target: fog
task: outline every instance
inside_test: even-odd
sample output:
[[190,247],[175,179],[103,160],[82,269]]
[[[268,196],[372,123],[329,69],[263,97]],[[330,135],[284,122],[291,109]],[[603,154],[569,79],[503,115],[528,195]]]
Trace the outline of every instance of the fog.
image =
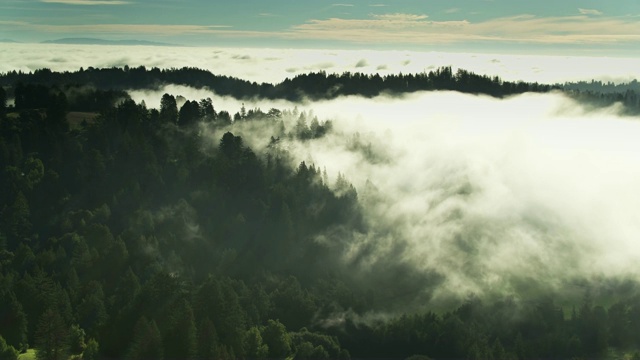
[[450,66],[492,76],[496,75],[505,80],[550,83],[596,79],[607,81],[626,82],[640,77],[636,59],[631,58],[487,54],[402,51],[277,49],[190,47],[35,44],[20,44],[4,43],[0,55],[0,72],[19,70],[27,72],[42,68],[48,68],[54,71],[75,71],[82,67],[107,67],[140,66],[164,68],[195,67],[211,71],[215,74],[232,76],[252,81],[276,83],[296,75],[316,71],[324,71],[328,73],[359,72],[370,74],[420,73],[444,66]]
[[[356,187],[368,229],[362,233],[349,229],[330,229],[315,240],[346,244],[340,261],[365,283],[389,288],[390,299],[403,298],[392,305],[398,307],[440,306],[473,294],[484,297],[511,295],[524,298],[542,293],[554,293],[559,301],[573,302],[581,297],[587,287],[604,297],[608,288],[640,279],[640,244],[640,122],[637,118],[620,116],[618,106],[593,111],[558,93],[521,95],[501,100],[452,92],[424,92],[391,98],[382,96],[370,99],[354,96],[325,101],[295,103],[257,99],[244,102],[207,91],[172,85],[156,91],[131,91],[132,99],[157,108],[164,92],[194,100],[211,97],[216,111],[238,112],[243,104],[248,109],[298,109],[333,122],[333,130],[323,138],[305,141],[282,139],[281,145],[292,154],[292,167],[304,161],[326,169],[332,183],[341,173]],[[25,57],[19,65],[12,50],[0,53],[0,71],[48,66],[55,70],[75,69],[81,66],[197,66],[222,74],[260,81],[279,81],[285,77],[310,71],[417,72],[448,64],[509,79],[548,82],[597,78],[627,80],[638,75],[625,59],[587,59],[585,66],[573,66],[575,58],[395,52],[371,52],[185,48],[129,47],[118,53],[116,47],[91,47],[100,50],[90,55],[86,47],[47,46],[49,56]],[[230,130],[241,137],[259,153],[264,153],[271,133],[268,123],[236,125]],[[215,145],[226,129],[203,128],[203,134]],[[8,45],[28,55],[41,45]]]
[[156,90],[127,90],[132,99],[138,103],[144,101],[147,107],[159,109],[162,96],[166,93],[176,96],[181,96],[188,100],[198,100],[207,98],[211,98],[216,111],[224,110],[230,112],[233,116],[233,113],[238,112],[243,105],[248,109],[259,107],[265,112],[274,107],[279,109],[294,108],[297,104],[284,100],[263,100],[259,99],[245,100],[239,100],[229,96],[221,96],[207,89],[198,89],[186,86],[178,85],[168,85]]
[[[332,230],[318,237],[317,241],[347,243],[341,261],[366,283],[389,287],[392,307],[446,306],[453,299],[462,299],[472,294],[482,297],[511,295],[522,298],[553,293],[561,303],[579,300],[587,287],[603,296],[616,284],[640,279],[640,248],[637,235],[640,231],[640,122],[636,118],[620,117],[616,106],[595,111],[589,110],[560,94],[526,94],[502,100],[450,92],[424,92],[400,98],[372,98],[348,97],[296,106],[301,111],[311,112],[321,120],[332,120],[334,130],[323,138],[305,141],[283,140],[281,145],[293,155],[292,166],[304,161],[326,169],[332,184],[340,173],[356,186],[367,226],[367,232],[359,233],[350,229]],[[270,131],[262,124],[237,125],[232,129],[259,153],[264,153]],[[216,110],[239,111],[240,102],[203,91],[181,87],[162,90],[196,99],[212,96]],[[292,109],[296,104],[266,101],[247,103],[245,107]],[[203,133],[215,144],[227,129],[207,130]],[[159,97],[159,93],[133,93],[135,99]]]

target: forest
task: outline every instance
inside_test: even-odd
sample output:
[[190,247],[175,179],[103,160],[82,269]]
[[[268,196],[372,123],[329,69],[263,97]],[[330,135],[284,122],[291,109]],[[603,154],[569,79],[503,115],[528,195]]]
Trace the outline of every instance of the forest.
[[[419,283],[427,288],[442,281],[439,273],[415,280],[411,269],[392,259],[367,275],[377,281],[363,281],[356,267],[368,250],[346,262],[341,259],[372,226],[363,216],[363,193],[373,190],[356,188],[346,176],[329,177],[323,163],[295,162],[288,145],[291,141],[311,142],[335,131],[331,121],[295,109],[218,109],[211,99],[181,99],[175,94],[163,94],[158,110],[132,100],[126,90],[158,87],[169,83],[200,87],[241,99],[322,99],[354,94],[366,97],[429,90],[448,90],[501,98],[518,93],[560,91],[600,108],[621,102],[627,115],[636,114],[640,108],[636,93],[631,88],[622,93],[600,91],[595,84],[588,88],[508,82],[492,77],[444,68],[423,74],[385,76],[309,73],[277,84],[258,84],[188,68],[164,70],[126,67],[58,73],[45,69],[28,74],[12,72],[0,76],[0,359],[14,359],[33,348],[38,359],[260,359],[273,358],[312,359],[388,358],[401,359],[495,359],[640,357],[640,293],[634,281],[623,282],[613,301],[603,302],[584,287],[581,301],[566,308],[548,294],[528,297],[505,296],[486,298],[469,294],[446,309],[387,311],[390,302],[401,308]],[[247,127],[259,128],[263,147],[255,147],[242,135]],[[374,151],[355,140],[348,145],[366,153]]]
[[[212,74],[208,71],[196,68],[166,69],[140,67],[132,68],[126,66],[98,69],[91,67],[73,72],[54,72],[47,68],[28,73],[12,71],[0,75],[0,85],[11,91],[19,84],[35,84],[49,87],[53,86],[77,96],[87,96],[87,91],[95,91],[94,100],[78,99],[72,107],[85,109],[89,106],[93,110],[98,110],[105,105],[96,103],[101,101],[108,105],[114,96],[122,96],[116,93],[126,90],[159,88],[163,85],[172,84],[208,89],[221,96],[227,95],[239,99],[283,99],[294,101],[329,99],[351,95],[373,97],[383,94],[399,95],[421,91],[454,91],[473,94],[483,94],[498,98],[530,92],[562,91],[579,100],[597,107],[604,107],[621,102],[628,116],[640,114],[640,99],[637,81],[622,84],[606,83],[594,80],[550,85],[517,81],[505,81],[497,76],[480,75],[463,69],[454,72],[450,66],[414,74],[393,74],[385,76],[357,73],[328,74],[324,71],[299,75],[276,84],[252,82],[228,76]],[[16,98],[18,109],[21,95]],[[47,98],[33,94],[43,101]]]

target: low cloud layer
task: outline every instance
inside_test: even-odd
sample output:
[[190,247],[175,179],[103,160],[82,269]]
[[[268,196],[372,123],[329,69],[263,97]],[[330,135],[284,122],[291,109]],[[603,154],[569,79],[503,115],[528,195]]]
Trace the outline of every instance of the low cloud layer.
[[[299,111],[313,111],[321,121],[332,120],[334,130],[323,138],[302,142],[282,141],[293,156],[292,166],[304,161],[326,168],[332,182],[342,173],[356,186],[368,228],[365,233],[331,231],[317,241],[339,241],[338,236],[349,240],[341,260],[366,282],[377,281],[379,287],[389,286],[391,296],[404,298],[395,306],[438,306],[474,293],[483,296],[511,294],[525,298],[543,292],[560,294],[559,299],[580,299],[587,284],[607,284],[640,279],[640,271],[636,265],[640,259],[640,142],[640,120],[619,116],[617,106],[591,111],[558,93],[521,95],[502,100],[450,92],[423,92],[395,98],[342,97],[335,100],[297,104]],[[57,66],[110,66],[109,63],[166,67],[181,63],[191,51],[200,53],[181,65],[209,68],[215,72],[249,79],[288,76],[298,70],[317,63],[339,73],[341,69],[352,70],[362,60],[360,71],[390,71],[416,66],[425,68],[448,63],[485,73],[468,65],[501,70],[487,73],[508,74],[527,74],[533,64],[544,75],[560,79],[568,74],[562,71],[564,58],[394,52],[383,52],[387,58],[373,57],[374,52],[248,50],[136,47],[125,56],[114,47],[70,47],[66,55],[57,52],[64,47],[51,46],[51,57],[33,54],[33,47],[21,45],[23,65],[37,62]],[[159,107],[159,100],[165,92],[195,100],[211,97],[216,111],[239,112],[242,101],[187,87],[170,86],[157,91],[135,91],[130,94],[137,101],[144,100],[149,107]],[[271,134],[262,127],[245,126],[233,130],[261,153]],[[587,68],[614,76],[613,70],[633,75],[633,70],[594,58]],[[296,104],[280,101],[255,100],[245,102],[246,109],[292,109]],[[107,57],[89,49],[110,50]],[[218,141],[222,133],[214,133],[211,140]],[[626,59],[616,59],[624,66]]]
[[74,71],[82,67],[142,66],[165,68],[195,67],[208,70],[216,74],[232,76],[252,81],[276,83],[299,74],[323,70],[329,73],[358,72],[370,74],[420,73],[442,66],[452,66],[456,69],[461,68],[481,74],[496,75],[506,80],[551,83],[582,80],[627,81],[640,77],[640,70],[635,59],[621,58],[541,56],[394,51],[261,49],[141,46],[71,45],[49,44],[15,44],[5,43],[0,54],[0,73],[15,70],[27,72],[42,68],[48,68],[55,71]]
[[[303,160],[326,168],[332,182],[340,172],[356,186],[368,228],[365,233],[352,232],[342,260],[357,271],[364,281],[380,280],[380,287],[394,281],[393,297],[404,298],[395,305],[420,307],[444,305],[473,293],[480,296],[509,295],[525,298],[543,293],[555,293],[560,301],[581,299],[586,285],[640,279],[640,270],[635,266],[640,260],[640,196],[640,120],[616,116],[616,106],[592,113],[560,94],[527,94],[503,100],[446,92],[417,93],[402,99],[348,97],[306,105],[299,110],[312,110],[319,118],[333,120],[334,131],[324,138],[302,142],[290,141],[285,145],[294,156],[293,165]],[[257,149],[265,145],[264,141],[251,140],[265,137],[264,127],[256,135],[250,126],[235,130]],[[324,234],[321,242],[336,234]]]

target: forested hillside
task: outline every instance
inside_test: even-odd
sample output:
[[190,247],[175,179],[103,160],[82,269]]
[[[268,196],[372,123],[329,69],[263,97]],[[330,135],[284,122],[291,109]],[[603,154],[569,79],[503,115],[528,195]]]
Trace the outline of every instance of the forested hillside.
[[212,74],[208,71],[195,68],[167,69],[148,68],[142,67],[106,68],[100,69],[90,68],[72,72],[53,72],[48,69],[43,69],[27,74],[13,71],[0,76],[0,85],[12,85],[25,81],[47,85],[90,85],[102,90],[109,89],[145,89],[156,88],[166,84],[176,84],[199,88],[207,88],[221,95],[230,95],[236,98],[255,98],[301,100],[306,98],[315,99],[328,99],[346,95],[375,96],[384,93],[404,93],[425,90],[453,90],[471,93],[481,93],[498,97],[531,91],[544,92],[551,90],[552,86],[533,83],[503,81],[498,77],[480,75],[461,69],[454,73],[451,67],[445,67],[418,74],[399,74],[383,76],[358,73],[328,74],[324,72],[301,74],[277,84],[264,83],[260,84],[232,77]]
[[[502,96],[529,91],[549,91],[551,87],[534,84],[515,84],[446,69],[420,76],[367,77],[357,74],[331,75],[310,73],[274,86],[218,77],[194,69],[168,70],[133,69],[91,69],[70,73],[6,74],[0,77],[7,90],[0,88],[0,337],[0,358],[15,359],[18,353],[34,347],[42,359],[62,359],[81,354],[83,359],[169,359],[294,358],[299,359],[406,358],[414,355],[435,358],[510,359],[541,358],[591,358],[634,353],[640,346],[640,299],[633,280],[624,285],[628,291],[609,303],[596,303],[585,285],[583,301],[564,309],[545,293],[538,297],[482,299],[471,294],[443,311],[386,311],[388,302],[403,304],[402,298],[414,289],[399,279],[413,276],[401,263],[371,270],[376,282],[363,282],[354,263],[340,260],[369,229],[369,223],[363,219],[361,193],[341,174],[331,181],[322,164],[301,162],[293,165],[287,144],[291,141],[313,141],[333,131],[331,119],[320,119],[295,109],[217,109],[210,99],[192,99],[179,106],[173,93],[163,95],[159,111],[132,101],[123,89],[153,86],[166,82],[208,87],[219,93],[237,96],[298,99],[303,97],[320,98],[349,94],[373,96],[385,91],[443,89]],[[240,135],[245,127],[264,125],[261,135],[265,147],[254,148]],[[69,122],[70,111],[94,113],[83,121]],[[438,283],[437,273],[423,282]],[[12,107],[6,105],[9,98],[15,99]]]
[[39,96],[37,89],[21,87],[22,83],[49,87],[54,86],[65,92],[77,111],[88,111],[101,108],[103,104],[122,94],[123,90],[144,89],[158,89],[165,85],[172,84],[208,89],[222,96],[228,95],[238,99],[283,99],[294,101],[329,99],[350,95],[373,97],[384,94],[397,95],[421,91],[447,90],[475,94],[483,94],[498,98],[530,92],[540,92],[561,91],[578,100],[597,107],[605,107],[617,103],[623,104],[625,114],[632,115],[640,114],[640,98],[637,93],[637,82],[618,84],[591,81],[549,85],[519,81],[505,81],[497,76],[479,75],[463,69],[454,72],[450,66],[416,74],[393,74],[384,76],[356,73],[329,74],[325,72],[302,74],[276,84],[252,82],[232,77],[214,74],[205,70],[194,68],[169,69],[147,68],[143,66],[135,68],[91,68],[70,72],[53,72],[48,69],[35,70],[32,74],[13,71],[0,75],[0,86],[8,88],[10,97],[15,99],[16,107],[20,108],[20,103],[24,96],[38,97],[42,102],[47,97]]

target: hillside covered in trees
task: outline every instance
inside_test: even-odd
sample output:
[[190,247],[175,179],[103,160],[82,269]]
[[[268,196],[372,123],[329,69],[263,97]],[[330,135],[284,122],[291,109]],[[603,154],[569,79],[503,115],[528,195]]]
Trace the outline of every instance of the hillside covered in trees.
[[605,107],[617,103],[623,104],[625,112],[630,115],[640,114],[640,100],[636,81],[625,84],[603,83],[599,81],[566,83],[549,85],[519,81],[504,81],[497,76],[479,75],[463,69],[454,72],[450,66],[416,74],[392,74],[384,76],[356,73],[329,74],[325,72],[302,74],[276,84],[252,82],[232,77],[214,74],[205,70],[194,68],[169,69],[147,68],[142,66],[135,68],[93,68],[81,69],[75,72],[54,72],[48,69],[35,70],[32,74],[13,71],[0,75],[0,85],[8,89],[8,96],[15,99],[16,107],[20,109],[22,96],[38,97],[42,102],[46,97],[38,95],[37,90],[20,88],[19,84],[24,83],[61,88],[72,102],[72,107],[78,111],[98,110],[126,90],[147,89],[158,89],[165,85],[172,84],[207,89],[221,96],[231,96],[238,99],[283,99],[294,101],[329,99],[350,95],[373,97],[380,95],[398,95],[420,91],[446,90],[474,94],[483,94],[498,98],[530,92],[562,91],[580,101],[598,107]]
[[[625,284],[627,292],[608,304],[596,303],[587,289],[572,309],[562,308],[552,297],[483,299],[471,295],[443,311],[386,312],[388,302],[402,303],[402,295],[412,292],[411,271],[399,263],[371,270],[376,282],[363,282],[353,264],[339,260],[371,226],[363,218],[362,189],[356,189],[344,175],[330,181],[322,164],[300,162],[294,165],[286,142],[319,139],[334,131],[331,122],[294,109],[238,109],[217,110],[210,99],[189,100],[179,106],[173,93],[163,95],[160,109],[151,109],[130,99],[125,90],[173,83],[212,89],[222,95],[289,99],[326,98],[352,94],[367,96],[423,90],[452,90],[500,97],[523,92],[553,90],[551,86],[510,82],[446,68],[426,74],[380,77],[357,74],[329,75],[322,73],[303,75],[276,85],[250,83],[197,70],[113,69],[57,73],[44,70],[30,74],[8,73],[0,77],[0,180],[0,358],[15,359],[18,353],[34,347],[41,359],[62,359],[81,354],[83,359],[183,359],[280,358],[313,359],[385,358],[461,358],[482,359],[587,358],[633,353],[640,348],[640,297],[633,282]],[[265,125],[261,137],[267,146],[253,149],[240,134],[245,127]],[[69,112],[94,112],[91,121],[69,123]],[[438,273],[424,283],[438,283]]]

